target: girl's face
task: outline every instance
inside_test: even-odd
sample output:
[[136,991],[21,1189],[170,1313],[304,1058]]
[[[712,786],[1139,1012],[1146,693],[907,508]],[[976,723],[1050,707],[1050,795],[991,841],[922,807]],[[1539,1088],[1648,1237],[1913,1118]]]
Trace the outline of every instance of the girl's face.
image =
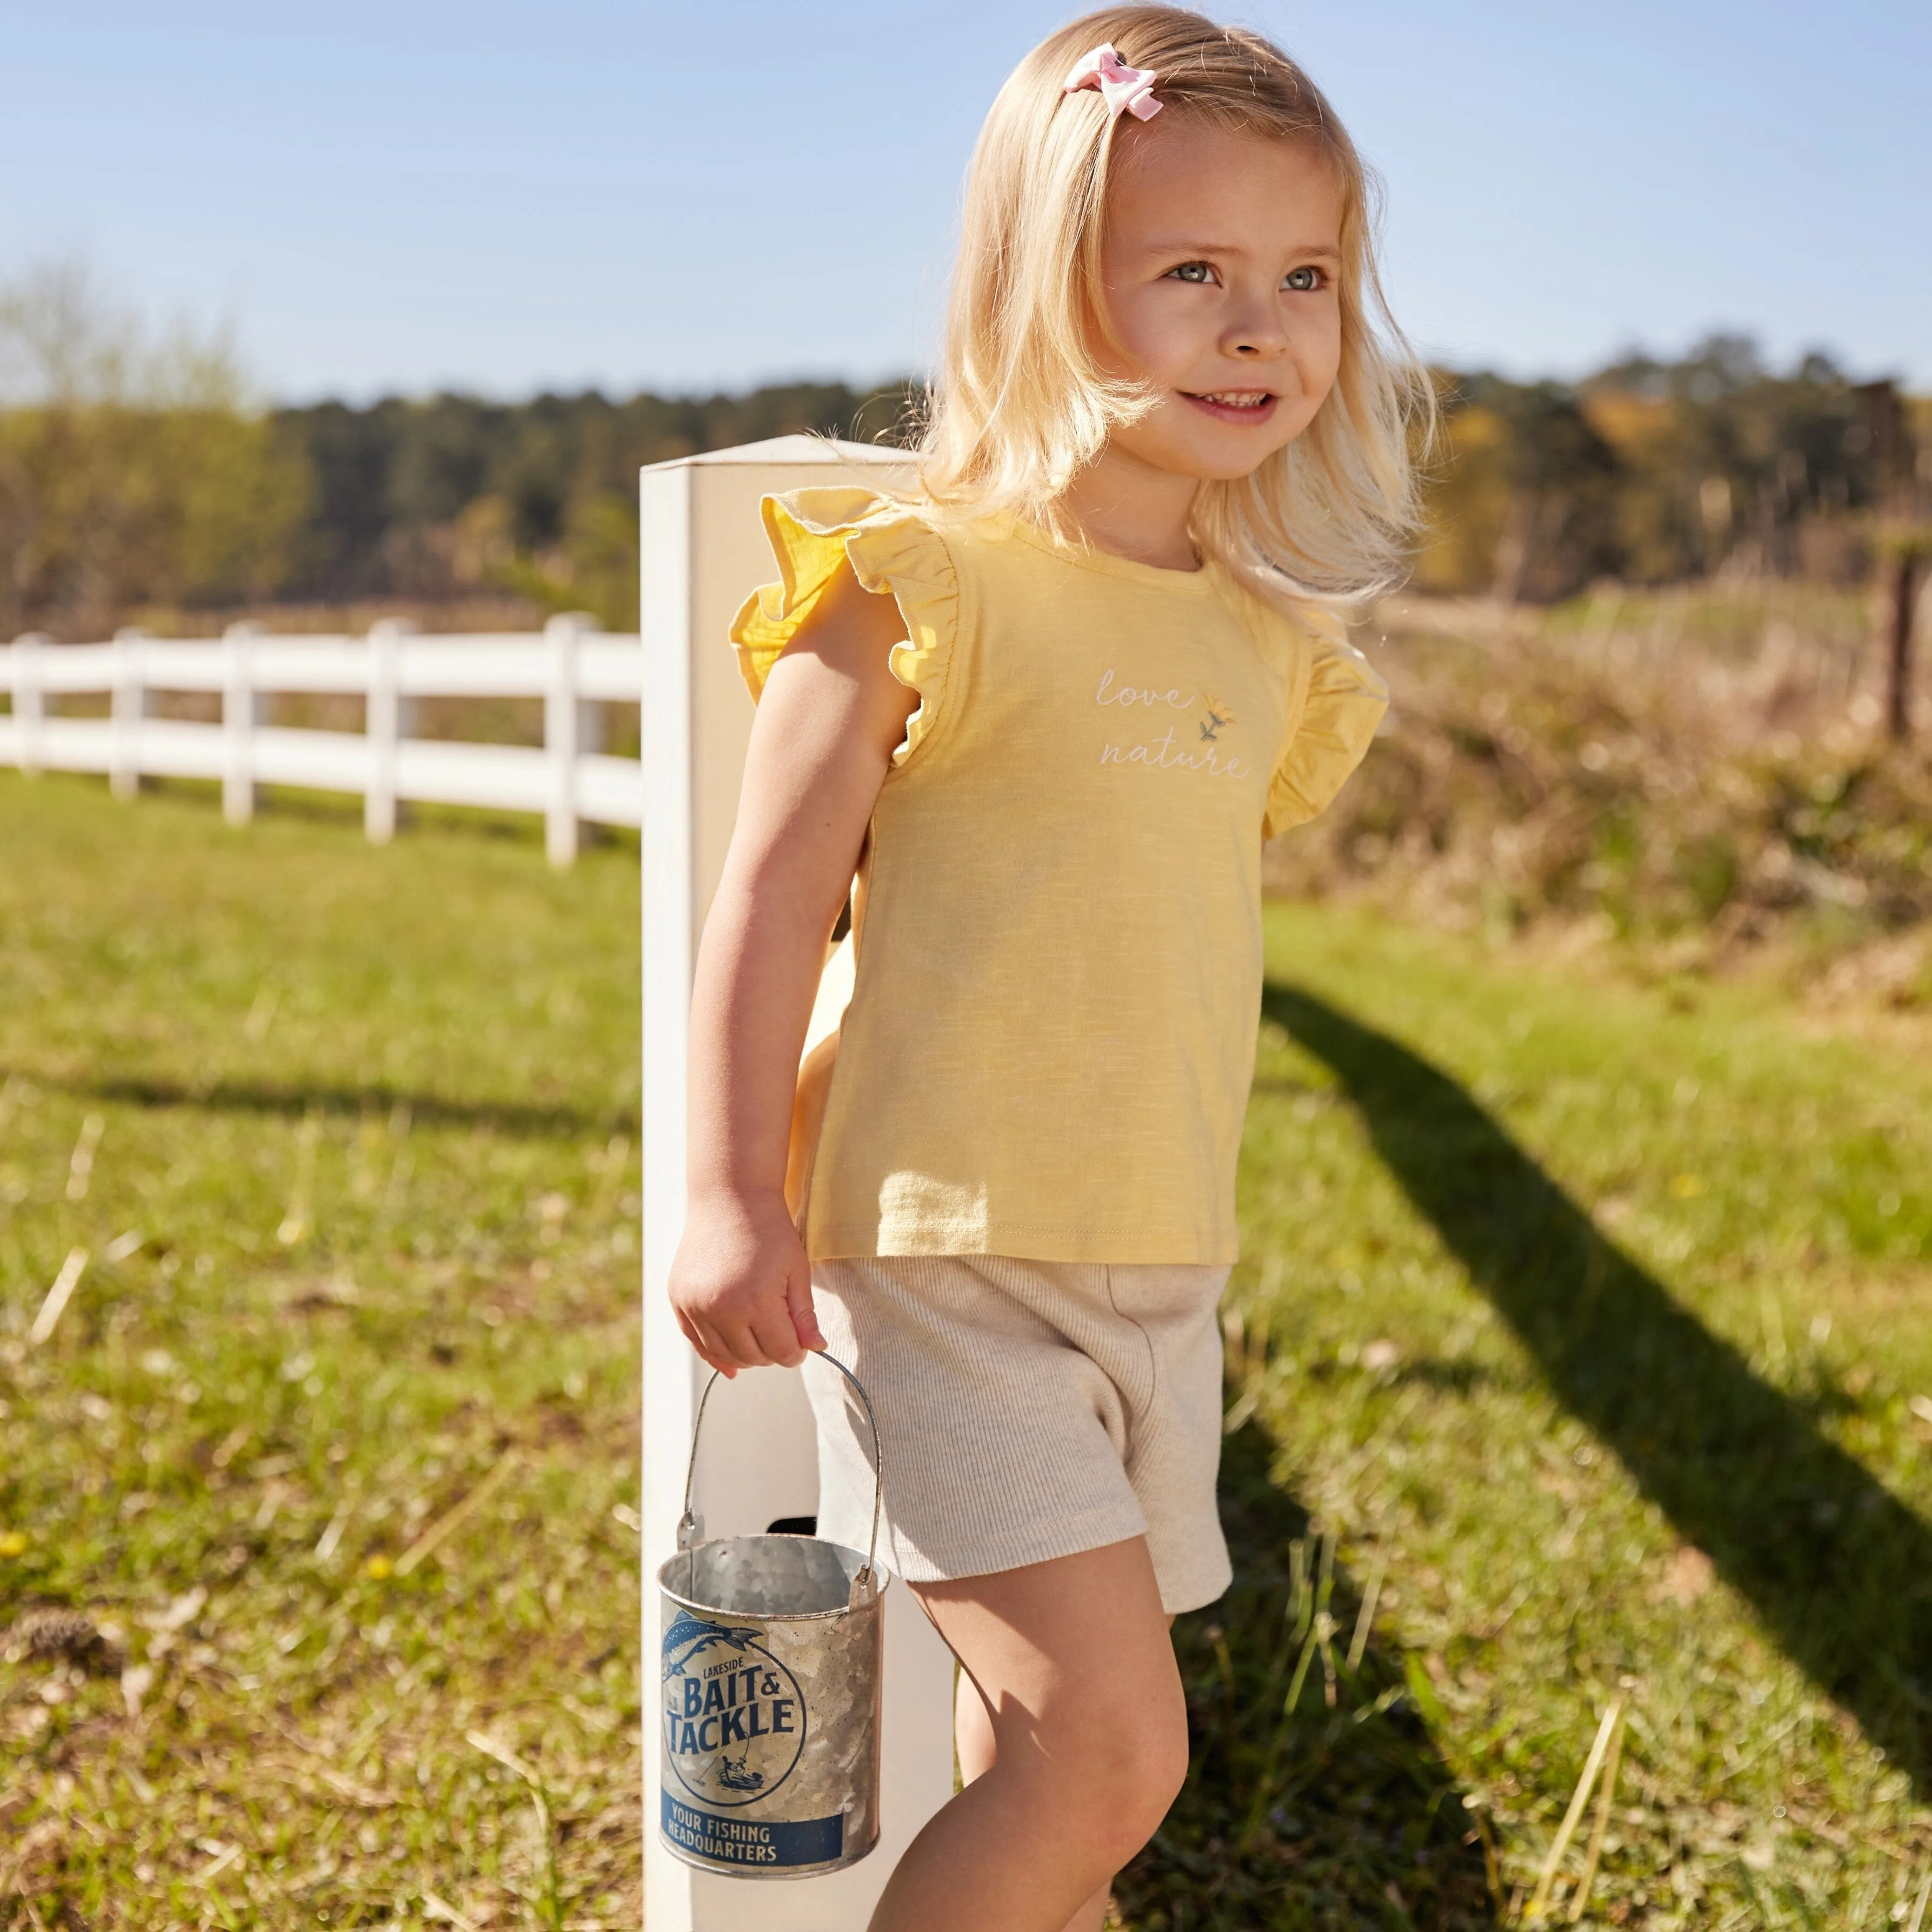
[[1113,446],[1162,471],[1208,481],[1246,476],[1306,428],[1336,381],[1342,340],[1339,298],[1343,193],[1332,167],[1312,144],[1236,134],[1178,117],[1136,128],[1112,176],[1102,243],[1103,298],[1116,346],[1100,350],[1109,373],[1146,382],[1157,399],[1147,415],[1113,431]]

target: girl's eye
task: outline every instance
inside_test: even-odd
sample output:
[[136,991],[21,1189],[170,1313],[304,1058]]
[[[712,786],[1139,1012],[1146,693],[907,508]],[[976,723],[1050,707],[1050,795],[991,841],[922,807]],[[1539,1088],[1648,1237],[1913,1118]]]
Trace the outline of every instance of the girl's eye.
[[1305,266],[1290,271],[1285,278],[1285,286],[1292,291],[1300,292],[1316,292],[1324,285],[1325,278],[1323,270],[1312,266]]
[[1216,278],[1211,266],[1204,262],[1190,262],[1180,265],[1168,272],[1172,278],[1182,281],[1200,284],[1211,284]]

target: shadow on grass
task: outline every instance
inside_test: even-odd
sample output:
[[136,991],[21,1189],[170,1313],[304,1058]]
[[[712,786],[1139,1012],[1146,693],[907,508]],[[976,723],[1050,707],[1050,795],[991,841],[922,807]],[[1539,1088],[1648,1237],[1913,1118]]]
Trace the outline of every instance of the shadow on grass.
[[1225,1444],[1220,1490],[1237,1580],[1220,1604],[1178,1622],[1174,1636],[1188,1696],[1191,1744],[1189,1781],[1159,1835],[1117,1882],[1117,1897],[1132,1932],[1294,1932],[1342,1926],[1413,1928],[1414,1932],[1475,1932],[1498,1922],[1474,1822],[1413,1706],[1408,1665],[1378,1645],[1368,1645],[1354,1670],[1347,1662],[1360,1601],[1354,1585],[1310,1535],[1307,1514],[1273,1480],[1268,1438],[1251,1421]]
[[1645,1492],[1751,1604],[1774,1642],[1844,1708],[1926,1793],[1932,1708],[1932,1532],[1852,1457],[1821,1434],[1801,1406],[1759,1378],[1736,1348],[1712,1335],[1658,1282],[1612,1242],[1462,1088],[1400,1044],[1297,988],[1269,985],[1263,1010],[1337,1076],[1394,1178],[1532,1352],[1559,1400],[1616,1452]]
[[204,1084],[133,1076],[68,1078],[0,1066],[0,1084],[13,1072],[39,1088],[87,1099],[153,1108],[182,1108],[300,1118],[310,1113],[353,1116],[405,1114],[410,1125],[484,1130],[525,1138],[573,1138],[617,1132],[636,1135],[638,1123],[634,1108],[620,1108],[596,1114],[560,1103],[550,1106],[518,1101],[461,1101],[433,1093],[400,1089],[380,1082],[367,1086],[314,1082],[295,1084],[218,1079]]

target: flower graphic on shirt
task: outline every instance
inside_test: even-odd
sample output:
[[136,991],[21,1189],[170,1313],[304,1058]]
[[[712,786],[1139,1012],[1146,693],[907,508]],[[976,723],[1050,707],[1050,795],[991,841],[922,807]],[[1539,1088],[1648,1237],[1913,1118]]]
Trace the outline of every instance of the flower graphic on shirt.
[[1202,700],[1208,716],[1198,725],[1202,741],[1209,742],[1216,742],[1221,728],[1235,722],[1234,713],[1231,707],[1213,694],[1204,694]]

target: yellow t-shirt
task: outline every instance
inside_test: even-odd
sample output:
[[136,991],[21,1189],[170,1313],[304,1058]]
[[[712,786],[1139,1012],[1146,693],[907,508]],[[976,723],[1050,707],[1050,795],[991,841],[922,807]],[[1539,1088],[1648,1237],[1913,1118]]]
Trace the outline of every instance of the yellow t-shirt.
[[1220,565],[1181,573],[1068,547],[1022,524],[940,531],[861,489],[813,489],[765,500],[763,512],[782,577],[746,603],[731,629],[752,694],[844,558],[868,590],[892,594],[907,627],[891,668],[921,700],[879,794],[855,902],[854,990],[839,1029],[802,1216],[812,1257],[992,1253],[1073,1262],[1228,1262],[1237,1256],[1234,1176],[1256,1048],[1262,968],[1260,866],[1262,839],[1318,813],[1363,756],[1386,704],[1385,687],[1327,612],[1264,602]]

